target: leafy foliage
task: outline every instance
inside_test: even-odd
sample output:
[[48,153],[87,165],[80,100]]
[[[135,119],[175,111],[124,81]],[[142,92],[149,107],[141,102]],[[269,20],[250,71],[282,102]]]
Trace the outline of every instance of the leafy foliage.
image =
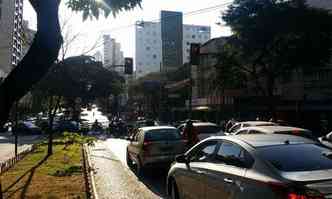
[[35,90],[39,90],[46,95],[51,96],[76,97],[93,99],[97,97],[108,96],[115,93],[119,93],[122,91],[121,82],[122,80],[116,73],[109,71],[101,66],[101,65],[85,56],[81,56],[77,57],[72,57],[65,60],[53,66],[45,77],[36,85]]
[[96,138],[87,136],[81,136],[80,134],[71,132],[64,132],[63,136],[63,140],[64,142],[66,147],[65,148],[72,144],[83,144],[94,145],[94,141],[95,143],[97,140]]
[[271,96],[273,93],[277,79],[293,69],[301,68],[302,69],[319,67],[328,64],[330,60],[332,43],[332,17],[327,10],[311,8],[306,5],[303,0],[236,0],[222,17],[226,24],[232,28],[234,35],[230,37],[225,48],[221,53],[222,59],[219,59],[223,64],[245,73],[249,79],[255,81],[257,88],[260,88],[263,94]]
[[141,0],[69,0],[66,5],[74,11],[82,11],[82,16],[85,21],[88,17],[92,18],[94,17],[98,19],[101,11],[103,12],[105,17],[109,16],[111,12],[115,17],[119,12],[123,11],[130,10],[136,7],[137,6],[141,7]]

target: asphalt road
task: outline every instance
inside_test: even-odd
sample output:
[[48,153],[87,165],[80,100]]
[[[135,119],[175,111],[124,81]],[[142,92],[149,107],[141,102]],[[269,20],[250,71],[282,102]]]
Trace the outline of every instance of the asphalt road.
[[95,171],[95,181],[99,198],[140,198],[145,199],[149,198],[153,199],[156,198],[166,198],[166,190],[165,192],[167,171],[168,170],[152,169],[147,170],[142,177],[137,177],[134,171],[129,169],[126,163],[126,146],[128,145],[128,141],[120,139],[115,139],[111,138],[97,143],[95,147],[90,149],[90,155]]

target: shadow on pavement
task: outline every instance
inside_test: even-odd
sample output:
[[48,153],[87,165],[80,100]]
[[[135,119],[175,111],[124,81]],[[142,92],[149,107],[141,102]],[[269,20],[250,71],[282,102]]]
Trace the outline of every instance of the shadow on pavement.
[[[148,168],[150,169],[145,169],[142,175],[143,176],[138,177],[139,180],[149,189],[154,193],[162,198],[167,198],[166,187],[166,180],[168,172],[168,168]],[[134,168],[133,171],[134,173]]]

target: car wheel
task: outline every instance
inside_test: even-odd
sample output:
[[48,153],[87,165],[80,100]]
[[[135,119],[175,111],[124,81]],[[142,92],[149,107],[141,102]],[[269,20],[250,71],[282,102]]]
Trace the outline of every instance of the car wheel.
[[170,195],[171,199],[179,199],[179,195],[177,186],[175,180],[172,180],[171,185]]
[[128,151],[127,149],[126,158],[126,162],[129,168],[132,168],[133,167],[133,163],[131,159],[130,160],[130,156]]

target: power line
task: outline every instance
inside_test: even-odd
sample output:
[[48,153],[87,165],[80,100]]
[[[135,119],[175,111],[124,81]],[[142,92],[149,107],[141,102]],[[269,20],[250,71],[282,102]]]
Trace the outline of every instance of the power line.
[[[229,2],[225,2],[221,4],[205,8],[204,8],[197,10],[191,11],[183,14],[183,17],[188,16],[192,16],[201,14],[213,11],[222,7],[224,7],[229,5],[233,2],[231,1]],[[120,27],[113,28],[107,31],[115,31],[123,29],[126,29],[137,25],[136,22],[135,24],[131,24],[123,26],[118,26]],[[147,22],[160,22],[161,20],[159,17],[158,19],[150,20]],[[175,15],[171,15],[164,17],[167,18],[178,16],[177,14],[173,14]],[[143,20],[142,22],[144,22]]]

